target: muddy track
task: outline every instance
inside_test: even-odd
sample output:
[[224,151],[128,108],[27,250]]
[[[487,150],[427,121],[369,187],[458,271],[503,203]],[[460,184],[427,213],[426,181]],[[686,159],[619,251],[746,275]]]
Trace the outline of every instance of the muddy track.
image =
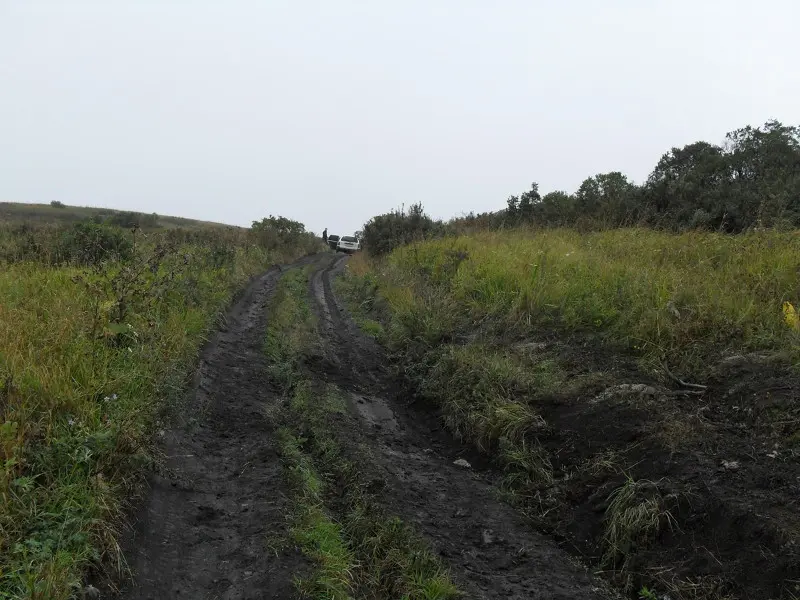
[[133,535],[125,542],[125,555],[134,577],[121,594],[125,600],[159,600],[172,598],[243,600],[292,597],[291,577],[304,569],[304,559],[297,554],[267,552],[268,539],[284,536],[285,495],[282,472],[263,409],[280,395],[266,384],[263,346],[267,315],[266,308],[282,269],[274,268],[252,281],[227,315],[225,325],[206,345],[188,398],[171,430],[165,432],[162,449],[166,458],[162,474],[151,477],[149,496],[136,518]]
[[322,377],[335,383],[346,392],[354,415],[349,431],[339,432],[339,438],[350,440],[350,447],[368,447],[375,464],[362,466],[380,478],[383,486],[382,501],[388,510],[412,524],[422,533],[450,567],[457,582],[472,598],[597,598],[608,597],[602,586],[551,540],[539,534],[515,511],[497,498],[492,487],[477,469],[454,466],[454,460],[464,455],[473,460],[474,454],[447,436],[430,415],[415,411],[396,393],[397,385],[387,376],[382,349],[374,340],[360,333],[332,292],[331,280],[344,264],[347,258],[323,254],[316,262],[310,288],[323,342]]
[[[347,260],[325,252],[283,268],[274,268],[252,282],[229,312],[225,325],[207,344],[185,406],[164,439],[165,467],[150,479],[151,490],[135,521],[134,532],[123,546],[133,577],[120,596],[125,600],[183,598],[232,600],[294,597],[293,578],[312,568],[296,549],[270,546],[286,539],[287,492],[274,434],[263,410],[281,399],[281,393],[268,383],[264,345],[268,305],[281,275],[289,269],[313,265],[308,292],[321,337],[320,352],[306,365],[307,375],[317,382],[334,383],[348,396],[351,414],[338,423],[336,435],[371,480],[379,482],[377,497],[387,510],[413,525],[439,554],[468,598],[608,598],[611,594],[551,540],[539,534],[515,511],[498,498],[475,453],[452,439],[440,428],[438,418],[408,406],[388,372],[383,351],[374,340],[361,333],[336,298],[330,283]],[[464,456],[473,464],[470,469],[452,464]]]

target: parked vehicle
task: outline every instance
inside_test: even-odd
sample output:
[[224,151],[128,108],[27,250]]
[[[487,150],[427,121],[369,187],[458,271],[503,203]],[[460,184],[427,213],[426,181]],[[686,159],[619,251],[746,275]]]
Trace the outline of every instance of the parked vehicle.
[[361,242],[356,238],[352,236],[342,236],[339,240],[336,247],[337,252],[353,253],[361,249]]
[[332,235],[328,235],[327,242],[331,249],[336,250],[337,250],[337,245],[340,238],[340,236],[333,234]]

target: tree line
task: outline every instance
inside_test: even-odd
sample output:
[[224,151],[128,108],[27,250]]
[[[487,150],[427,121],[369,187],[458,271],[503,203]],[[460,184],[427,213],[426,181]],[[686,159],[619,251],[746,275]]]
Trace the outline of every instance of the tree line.
[[772,119],[760,127],[747,126],[728,133],[722,145],[700,141],[670,150],[663,155],[645,182],[638,186],[619,171],[598,174],[584,180],[576,192],[554,191],[541,196],[536,182],[526,192],[508,197],[505,209],[479,215],[471,214],[453,221],[458,224],[492,228],[525,224],[548,226],[577,226],[581,228],[603,228],[639,225],[679,231],[697,228],[736,233],[757,227],[794,228],[800,226],[800,127],[789,126]]

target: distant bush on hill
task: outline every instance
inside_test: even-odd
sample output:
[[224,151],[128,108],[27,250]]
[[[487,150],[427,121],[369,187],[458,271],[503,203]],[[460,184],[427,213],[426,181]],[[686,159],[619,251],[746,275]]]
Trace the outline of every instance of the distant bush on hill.
[[310,232],[306,231],[304,224],[281,216],[276,217],[271,215],[259,221],[254,221],[251,228],[251,234],[255,242],[266,250],[277,250],[281,248],[291,246],[303,248],[309,254],[322,248],[322,240]]
[[132,242],[121,229],[87,222],[83,223],[77,223],[71,228],[64,231],[60,237],[56,249],[56,263],[69,262],[81,265],[97,265],[106,260],[126,260],[130,257],[133,247]]
[[389,253],[398,246],[409,243],[439,236],[445,233],[446,228],[443,222],[434,220],[425,213],[422,204],[418,203],[410,206],[407,212],[403,209],[374,217],[364,225],[362,242],[365,248],[372,254],[377,256]]

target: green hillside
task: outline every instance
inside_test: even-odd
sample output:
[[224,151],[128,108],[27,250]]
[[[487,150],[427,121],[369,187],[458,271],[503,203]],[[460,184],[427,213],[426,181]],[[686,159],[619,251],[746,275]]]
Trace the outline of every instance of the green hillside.
[[137,222],[142,228],[179,228],[216,227],[227,226],[222,224],[185,218],[103,208],[70,206],[57,203],[45,204],[0,202],[0,223],[68,224],[88,220],[97,220],[123,226]]

